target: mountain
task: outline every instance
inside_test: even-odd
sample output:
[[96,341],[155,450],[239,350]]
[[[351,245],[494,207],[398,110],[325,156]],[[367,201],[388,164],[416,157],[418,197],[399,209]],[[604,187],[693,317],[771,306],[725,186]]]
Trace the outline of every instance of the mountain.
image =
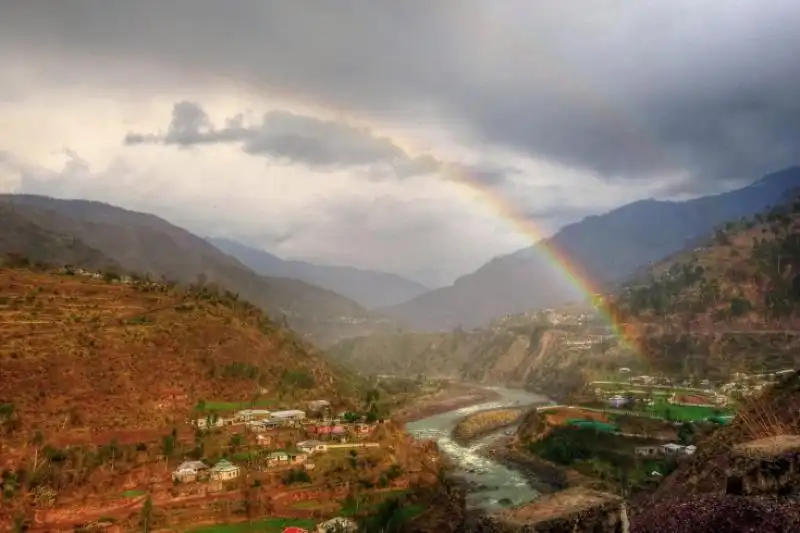
[[[346,365],[370,373],[439,374],[482,383],[532,388],[557,399],[580,391],[586,381],[597,379],[624,366],[638,372],[724,380],[736,371],[753,372],[775,371],[800,367],[800,201],[792,201],[746,219],[728,223],[690,248],[677,253],[650,267],[639,279],[604,297],[602,314],[578,306],[558,309],[558,313],[527,313],[495,322],[491,328],[434,333],[400,333],[346,339],[327,349],[330,357]],[[607,313],[621,326],[626,342],[609,333]]]
[[599,216],[591,216],[563,228],[553,237],[532,247],[494,259],[473,273],[460,278],[452,285],[426,293],[402,304],[383,308],[379,311],[411,327],[422,330],[450,329],[458,325],[469,327],[481,326],[502,315],[519,313],[532,308],[551,307],[585,296],[567,276],[554,267],[554,256],[563,257],[559,262],[571,265],[578,277],[590,280],[597,287],[608,288],[626,279],[639,269],[685,247],[706,235],[719,224],[754,214],[780,202],[788,191],[800,185],[800,167],[792,167],[768,175],[749,186],[738,190],[681,202],[648,200],[633,203]]
[[[220,285],[236,293],[273,314],[286,316],[292,326],[318,342],[325,343],[348,335],[368,332],[375,321],[367,311],[349,298],[295,279],[260,276],[234,258],[225,254],[203,239],[156,216],[127,210],[99,202],[80,200],[64,200],[32,195],[0,195],[0,206],[16,213],[15,220],[22,220],[33,236],[32,227],[39,227],[41,232],[79,241],[81,247],[96,250],[129,272],[186,283],[202,280]],[[63,263],[65,258],[60,256],[55,263]]]
[[209,242],[225,253],[234,257],[256,272],[263,275],[298,279],[343,295],[357,302],[368,309],[402,303],[430,290],[421,284],[390,273],[358,269],[353,267],[320,265],[303,261],[285,260],[268,253],[228,239],[220,238],[208,238]]
[[119,264],[99,251],[90,247],[76,238],[49,231],[29,220],[12,205],[0,204],[0,254],[9,258],[15,257],[19,260],[25,260],[35,263],[61,266],[70,265],[79,265],[92,270],[119,269]]
[[112,283],[86,276],[4,268],[0,270],[0,321],[4,339],[0,352],[0,406],[0,429],[5,430],[6,443],[39,430],[48,438],[65,439],[71,436],[123,429],[130,432],[153,430],[168,434],[171,426],[181,425],[198,402],[254,402],[288,406],[310,399],[325,398],[345,406],[357,400],[359,382],[327,361],[320,353],[289,330],[268,319],[258,308],[230,294],[205,288],[172,288],[152,282]]

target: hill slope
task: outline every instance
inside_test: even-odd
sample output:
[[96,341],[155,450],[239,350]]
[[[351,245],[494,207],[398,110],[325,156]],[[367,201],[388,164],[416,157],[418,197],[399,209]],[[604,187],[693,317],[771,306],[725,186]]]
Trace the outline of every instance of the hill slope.
[[637,338],[651,363],[667,371],[688,371],[706,375],[723,374],[732,370],[765,368],[775,370],[800,365],[796,352],[800,344],[800,202],[793,202],[743,221],[729,224],[700,246],[674,255],[651,268],[644,282],[627,287],[611,302],[619,319],[631,324],[630,333]]
[[90,247],[78,239],[44,229],[28,219],[12,205],[0,204],[0,256],[23,258],[35,263],[63,266],[68,265],[78,265],[91,270],[120,269],[119,264],[99,251]]
[[397,304],[411,299],[429,290],[424,285],[404,278],[396,274],[339,266],[319,265],[303,261],[290,261],[228,239],[218,238],[209,238],[211,243],[225,253],[234,257],[256,272],[263,275],[298,279],[328,289],[352,299],[367,308],[373,308]]
[[328,353],[342,363],[376,373],[440,373],[481,382],[530,387],[558,398],[576,390],[588,379],[624,366],[646,373],[657,372],[701,378],[726,379],[735,371],[772,371],[800,367],[800,202],[796,202],[727,226],[698,246],[674,255],[649,269],[644,279],[605,299],[618,321],[624,324],[625,334],[633,348],[603,335],[608,333],[603,316],[574,319],[586,312],[577,308],[565,313],[573,317],[571,323],[550,324],[535,316],[524,315],[500,322],[489,329],[446,333],[415,333],[350,339],[333,346]]
[[707,234],[716,226],[725,222],[754,214],[778,203],[787,190],[800,186],[800,166],[771,174],[743,189],[683,202],[647,200],[627,205],[603,215],[588,217],[577,223],[567,226],[546,242],[491,261],[473,273],[458,279],[452,286],[435,290],[402,304],[382,309],[383,313],[419,330],[449,329],[459,325],[469,327],[485,325],[493,318],[538,307],[552,307],[581,296],[551,265],[547,248],[556,248],[571,264],[580,266],[583,276],[598,284],[610,286],[626,279],[638,269],[681,249]]
[[[293,279],[260,276],[235,259],[223,253],[203,239],[152,215],[129,211],[103,203],[80,200],[62,200],[32,195],[0,195],[0,205],[9,206],[28,221],[46,231],[74,238],[105,255],[126,270],[158,279],[163,278],[189,284],[200,279],[220,284],[227,289],[235,292],[271,313],[286,315],[293,327],[323,342],[330,338],[330,322],[340,323],[343,336],[347,336],[348,319],[361,318],[361,325],[354,330],[361,334],[370,314],[352,300],[330,291]],[[320,339],[316,325],[322,321],[325,333]]]
[[355,395],[358,384],[288,330],[271,322],[255,307],[228,294],[219,294],[206,288],[171,289],[153,283],[111,284],[90,277],[55,274],[19,269],[0,269],[0,335],[4,340],[0,350],[0,404],[13,404],[14,424],[5,424],[10,437],[35,430],[61,435],[77,431],[132,430],[161,429],[184,420],[198,401],[232,401],[271,400],[288,405],[300,403],[301,399],[324,398],[344,405]]

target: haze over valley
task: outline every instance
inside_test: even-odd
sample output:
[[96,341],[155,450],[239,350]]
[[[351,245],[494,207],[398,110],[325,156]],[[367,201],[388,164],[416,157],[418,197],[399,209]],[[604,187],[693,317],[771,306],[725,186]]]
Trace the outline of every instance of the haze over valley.
[[0,530],[209,533],[577,533],[800,532],[800,136],[799,3],[788,1],[582,1],[342,2],[13,0],[0,3],[0,321]]

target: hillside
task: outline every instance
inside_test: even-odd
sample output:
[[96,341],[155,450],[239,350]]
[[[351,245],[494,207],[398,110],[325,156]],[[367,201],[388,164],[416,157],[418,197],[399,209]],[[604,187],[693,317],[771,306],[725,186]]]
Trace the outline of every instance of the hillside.
[[630,332],[637,337],[647,358],[658,368],[675,371],[685,370],[706,375],[737,370],[765,368],[775,370],[800,365],[800,358],[796,354],[800,341],[800,203],[794,201],[762,214],[718,229],[713,237],[695,248],[676,254],[653,266],[644,281],[625,287],[611,303],[620,320],[630,324]]
[[625,335],[634,349],[604,336],[603,318],[595,316],[578,323],[577,317],[586,315],[585,309],[564,308],[562,314],[573,321],[554,324],[535,314],[517,315],[495,323],[491,328],[445,333],[413,333],[351,339],[333,346],[328,354],[345,364],[376,373],[441,373],[482,382],[531,387],[558,398],[578,389],[585,380],[625,366],[644,373],[652,372],[726,380],[733,372],[774,371],[800,366],[800,217],[800,202],[794,202],[735,223],[729,223],[699,245],[672,256],[648,269],[646,277],[605,299],[617,321],[624,323]]
[[385,308],[380,311],[418,330],[452,329],[457,326],[472,327],[488,324],[493,318],[539,307],[553,307],[583,296],[553,268],[548,249],[556,248],[573,265],[579,265],[583,276],[598,285],[610,287],[625,280],[639,269],[683,248],[710,233],[714,227],[729,221],[752,215],[778,203],[787,191],[800,185],[800,167],[793,167],[766,176],[748,187],[725,193],[682,202],[647,200],[633,203],[599,216],[592,216],[565,227],[545,242],[509,255],[494,259],[473,273],[459,278],[453,285],[429,292],[403,304]]
[[698,443],[697,451],[690,461],[684,464],[663,481],[653,499],[660,501],[668,501],[674,498],[707,493],[718,493],[725,490],[726,469],[728,465],[732,446],[764,437],[792,434],[800,434],[800,372],[795,372],[743,408],[730,425],[722,427]]
[[429,290],[423,285],[394,274],[343,266],[320,265],[303,261],[285,260],[268,253],[228,239],[210,237],[209,242],[225,253],[236,258],[254,271],[262,275],[298,279],[328,289],[352,299],[368,309],[397,304],[411,299]]
[[[123,269],[156,279],[166,279],[183,283],[193,283],[199,279],[219,284],[275,315],[286,315],[291,325],[314,340],[323,344],[353,334],[361,334],[371,330],[372,322],[381,325],[379,320],[373,321],[369,313],[354,301],[328,290],[294,279],[260,276],[235,259],[223,253],[203,239],[156,216],[130,211],[102,203],[80,200],[62,200],[32,195],[0,195],[0,205],[6,206],[25,219],[27,224],[37,226],[42,231],[76,239],[114,261]],[[330,330],[332,321],[339,326],[335,333]],[[65,262],[58,256],[52,256],[56,264]],[[323,323],[318,329],[317,322]]]
[[29,220],[12,205],[0,204],[0,256],[25,260],[35,263],[63,266],[68,265],[78,265],[94,270],[119,269],[119,264],[99,251],[90,247],[78,239],[47,230]]
[[40,429],[46,435],[117,430],[131,431],[162,429],[187,418],[199,400],[219,402],[269,402],[286,407],[306,399],[326,398],[345,406],[356,396],[359,382],[330,364],[323,356],[286,329],[267,319],[259,309],[229,293],[220,294],[208,288],[172,288],[147,282],[127,284],[105,282],[91,277],[0,268],[0,335],[4,341],[0,349],[0,404],[4,404],[3,425],[9,437]]
[[[383,373],[412,376],[422,373],[431,376],[447,376],[485,384],[532,388],[556,397],[560,392],[583,386],[583,375],[572,370],[593,353],[600,353],[601,347],[596,346],[589,352],[568,344],[576,336],[572,330],[531,325],[464,332],[459,330],[449,333],[410,333],[364,337],[344,340],[328,349],[326,353],[333,359],[348,367],[375,374]],[[628,362],[607,354],[605,361],[610,366]]]

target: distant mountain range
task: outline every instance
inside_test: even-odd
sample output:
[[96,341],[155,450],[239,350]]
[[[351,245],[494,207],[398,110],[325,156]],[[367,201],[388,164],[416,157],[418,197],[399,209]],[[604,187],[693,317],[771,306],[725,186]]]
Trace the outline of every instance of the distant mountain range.
[[627,205],[602,215],[589,217],[565,227],[550,239],[509,255],[497,257],[473,273],[460,277],[450,286],[431,291],[404,303],[379,309],[381,313],[396,319],[411,328],[422,330],[450,329],[457,326],[476,327],[489,323],[492,319],[507,314],[519,313],[531,308],[552,306],[586,296],[555,260],[553,249],[566,263],[578,267],[580,277],[590,280],[594,286],[607,288],[623,281],[639,269],[683,248],[708,234],[715,227],[726,222],[754,214],[780,202],[791,189],[800,186],[800,167],[792,167],[768,175],[749,186],[730,192],[680,202],[672,201],[644,200]]
[[80,200],[64,200],[32,195],[0,195],[0,255],[17,254],[39,262],[57,265],[67,264],[96,269],[115,268],[134,273],[186,283],[202,280],[215,283],[241,296],[276,316],[283,315],[288,318],[290,325],[322,345],[345,336],[369,333],[372,327],[388,327],[387,321],[374,317],[355,301],[329,290],[295,279],[259,275],[233,257],[227,255],[202,238],[153,215],[135,212],[99,202]]
[[225,253],[236,258],[251,269],[262,275],[298,279],[335,292],[351,299],[368,309],[392,305],[405,302],[430,290],[423,285],[395,274],[343,266],[320,265],[304,261],[286,260],[264,251],[253,248],[232,240],[221,238],[208,238],[209,242]]

